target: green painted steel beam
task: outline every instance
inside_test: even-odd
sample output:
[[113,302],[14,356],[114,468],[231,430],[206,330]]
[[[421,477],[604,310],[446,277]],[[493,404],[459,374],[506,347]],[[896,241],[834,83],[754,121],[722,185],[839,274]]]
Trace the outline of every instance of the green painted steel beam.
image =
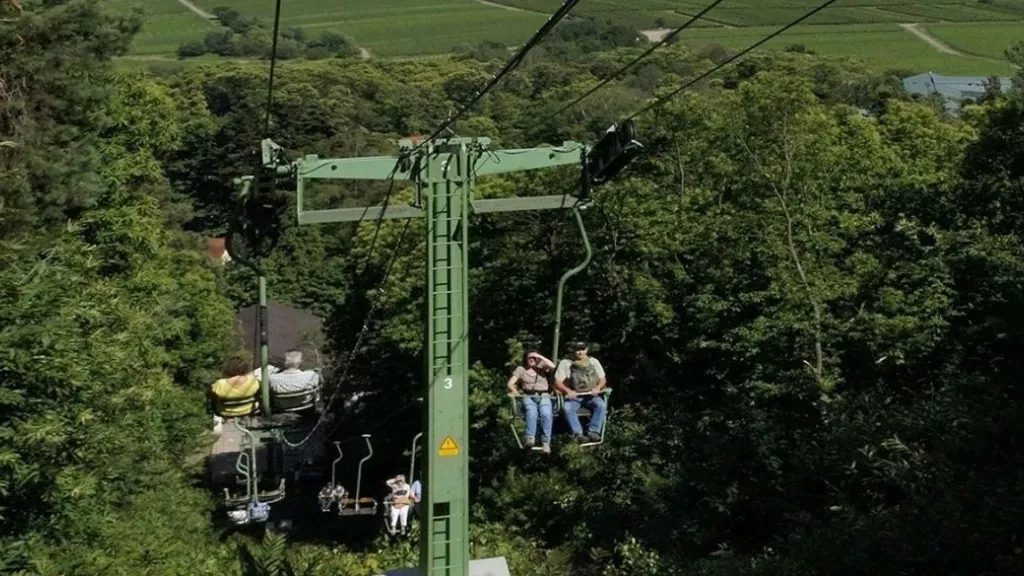
[[340,222],[369,221],[373,222],[382,216],[380,212],[384,212],[383,219],[396,219],[420,217],[424,214],[423,210],[412,206],[394,205],[389,205],[385,211],[379,206],[354,208],[301,211],[298,215],[298,224],[316,224]]
[[581,144],[573,142],[565,142],[561,148],[539,148],[486,151],[482,152],[475,161],[474,172],[475,177],[498,174],[556,167],[570,165],[580,165],[586,153],[586,147]]
[[518,197],[472,200],[471,204],[474,212],[479,214],[504,212],[527,211],[557,209],[569,209],[580,203],[579,199],[570,195],[548,195],[550,196],[527,197]]
[[295,162],[295,173],[299,179],[336,179],[359,180],[408,180],[412,177],[410,169],[412,165],[396,167],[397,157],[389,156],[335,159],[322,159],[314,155],[309,155]]
[[[559,209],[569,209],[581,203],[578,198],[570,195],[549,195],[551,196],[523,197],[471,200],[472,211],[478,214],[508,212]],[[304,210],[298,213],[298,224],[317,224],[341,222],[374,221],[381,217],[382,207],[378,205],[370,207],[318,210]],[[390,205],[384,212],[383,219],[396,219],[422,217],[425,213],[420,208],[404,205]]]
[[427,303],[425,417],[427,424],[425,447],[423,522],[421,534],[420,565],[425,576],[469,576],[469,551],[468,388],[469,383],[468,324],[468,204],[472,177],[469,171],[471,157],[465,141],[454,145],[444,145],[443,152],[427,156],[422,177],[427,186],[425,190],[427,265],[426,269]]

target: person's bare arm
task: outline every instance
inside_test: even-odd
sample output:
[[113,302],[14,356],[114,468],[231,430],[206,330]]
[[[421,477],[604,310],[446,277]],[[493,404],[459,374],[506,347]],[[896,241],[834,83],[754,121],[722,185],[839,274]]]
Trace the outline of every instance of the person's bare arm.
[[514,395],[518,395],[518,389],[517,384],[519,379],[517,375],[512,375],[507,382],[507,389],[509,394]]
[[539,360],[540,364],[540,368],[550,371],[556,369],[556,364],[549,359],[538,353],[534,353],[533,356]]
[[574,398],[577,396],[576,392],[567,387],[564,382],[564,377],[559,377],[558,373],[556,368],[556,371],[554,381],[554,386],[557,391],[565,396],[570,398]]
[[606,375],[600,362],[592,359],[592,361],[596,362],[597,372],[599,379],[597,384],[593,390],[593,392],[595,395],[601,392],[606,386],[607,382]]

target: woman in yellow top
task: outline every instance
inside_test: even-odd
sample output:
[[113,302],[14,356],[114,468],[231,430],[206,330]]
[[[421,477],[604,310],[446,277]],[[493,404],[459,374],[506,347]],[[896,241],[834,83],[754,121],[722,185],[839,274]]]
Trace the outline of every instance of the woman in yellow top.
[[[252,373],[246,360],[241,358],[233,358],[226,363],[223,371],[224,377],[213,383],[211,390],[214,397],[215,411],[224,418],[250,415],[256,408],[256,397],[259,391],[259,382]],[[225,400],[232,401],[230,406],[225,406]],[[247,402],[233,402],[246,399],[250,400]]]

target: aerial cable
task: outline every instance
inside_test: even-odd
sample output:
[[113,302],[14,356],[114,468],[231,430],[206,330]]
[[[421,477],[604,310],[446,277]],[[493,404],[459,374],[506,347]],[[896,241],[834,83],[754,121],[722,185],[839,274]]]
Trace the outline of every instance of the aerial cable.
[[[369,323],[376,308],[400,249],[411,221],[407,220],[383,277],[375,290],[375,297],[351,352],[343,374],[317,422],[306,437],[296,444],[284,439],[284,443],[292,447],[300,447],[308,441],[323,422],[337,396],[341,383],[346,379],[348,370],[369,327]],[[269,137],[277,56],[282,0],[276,0],[273,29],[264,128],[264,137]],[[368,267],[372,258],[387,207],[395,186],[395,175],[409,154],[400,154],[388,178],[390,185],[380,213],[377,219],[373,236],[363,271]],[[356,225],[362,222],[363,218],[359,218]]]
[[[283,437],[283,442],[293,448],[302,446],[309,440],[324,421],[329,412],[341,389],[341,384],[347,380],[348,374],[365,336],[369,329],[371,320],[377,308],[392,270],[396,262],[412,219],[406,219],[399,237],[385,270],[384,274],[374,291],[370,309],[364,318],[360,331],[357,335],[355,343],[349,354],[342,373],[338,379],[333,392],[322,410],[320,418],[306,436],[297,443],[292,443]],[[402,162],[404,155],[400,155],[399,159],[389,176],[391,183],[379,216],[376,221],[375,231],[363,270],[369,266],[389,200],[394,188],[394,178]]]
[[581,0],[565,0],[561,7],[554,12],[540,29],[525,43],[519,49],[464,106],[445,121],[428,137],[419,143],[413,150],[418,149],[434,139],[442,133],[490,91],[505,76],[521,63],[527,53],[531,50],[563,19],[564,19]]
[[[406,404],[402,407],[394,411],[388,416],[382,419],[362,433],[338,441],[339,443],[343,443],[362,438],[364,434],[369,434],[379,429],[403,413],[410,408],[420,403],[423,400],[420,398]],[[328,436],[335,431],[340,424],[340,423],[334,426],[328,434]]]
[[[394,186],[394,178],[400,166],[414,152],[440,135],[484,96],[505,76],[521,63],[527,53],[532,50],[581,0],[565,0],[561,7],[556,10],[540,30],[524,44],[460,110],[450,116],[428,137],[409,150],[405,150],[400,154],[388,179],[391,183],[377,220],[373,237],[367,259],[367,266],[371,258]],[[295,444],[283,438],[284,443],[292,447],[299,447],[308,441],[323,422],[340,390],[340,383],[345,381],[349,369],[370,324],[370,320],[377,307],[385,285],[398,254],[411,220],[406,220],[397,245],[382,279],[375,292],[375,296],[345,367],[336,387],[317,422],[304,439]],[[272,102],[277,40],[279,27],[281,0],[277,0],[276,4],[268,95],[265,130],[269,134],[270,113]],[[361,217],[356,224],[363,222]]]
[[626,118],[625,121],[631,120],[642,114],[658,107],[670,100],[686,89],[694,85],[753,50],[814,15],[837,1],[838,0],[828,0],[775,32],[755,43],[718,65],[666,95],[657,99]]
[[623,73],[637,64],[646,58],[656,50],[669,42],[681,32],[694,24],[708,12],[725,0],[716,0],[692,17],[685,23],[674,30],[633,60],[609,75],[596,85],[585,93],[562,107],[557,111],[547,116],[545,120],[550,119],[563,113],[588,97],[598,90],[617,78]]
[[[412,148],[401,152],[388,178],[391,183],[381,207],[367,259],[368,267],[394,187],[394,178],[401,165],[410,158],[414,152],[434,139],[442,133],[490,91],[506,75],[521,63],[526,54],[535,47],[581,0],[565,0],[562,6],[556,10],[541,29],[522,46],[460,110],[453,114],[435,130],[432,134]],[[369,310],[336,386],[318,421],[303,440],[295,444],[283,438],[284,443],[292,447],[298,447],[306,443],[323,422],[337,396],[341,388],[340,384],[346,380],[356,354],[368,330],[372,316],[376,310],[386,283],[412,219],[407,219],[395,249],[380,284],[377,288]],[[361,217],[356,224],[363,222]]]
[[273,100],[273,94],[277,54],[278,41],[282,1],[276,0],[273,30],[272,33],[272,41],[267,100],[265,118],[264,133],[266,137],[269,137],[271,115],[271,111]]
[[[377,241],[384,217],[390,202],[395,186],[395,177],[399,169],[407,159],[410,153],[403,151],[398,157],[394,166],[388,176],[389,186],[386,194],[381,206],[381,210],[376,221],[374,233],[371,242],[366,261],[364,265],[363,270],[359,275],[366,270],[372,258],[373,252]],[[367,212],[365,210],[360,219],[356,221],[356,225],[362,222]]]

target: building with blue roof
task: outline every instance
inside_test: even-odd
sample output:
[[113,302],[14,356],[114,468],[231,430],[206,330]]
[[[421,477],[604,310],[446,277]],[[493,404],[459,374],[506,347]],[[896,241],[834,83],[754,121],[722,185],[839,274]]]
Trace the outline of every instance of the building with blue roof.
[[[963,101],[968,100],[977,100],[985,94],[985,85],[990,78],[979,76],[944,76],[929,72],[902,79],[902,84],[909,93],[924,96],[937,94],[943,98],[947,110],[954,114],[958,112]],[[1008,91],[1012,85],[1012,80],[1008,77],[999,77],[1000,91]]]

